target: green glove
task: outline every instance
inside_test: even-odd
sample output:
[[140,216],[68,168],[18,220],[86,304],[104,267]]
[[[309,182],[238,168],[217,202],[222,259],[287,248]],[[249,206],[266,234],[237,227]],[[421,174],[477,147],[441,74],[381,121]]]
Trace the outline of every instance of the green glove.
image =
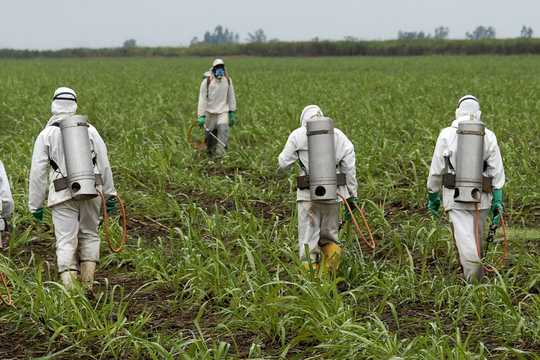
[[502,189],[495,189],[492,194],[493,196],[492,201],[491,212],[491,216],[492,224],[496,226],[499,226],[502,217],[504,212],[503,199],[503,193]]
[[202,115],[198,117],[197,122],[200,128],[204,127],[206,120],[206,115]]
[[229,119],[229,126],[232,127],[234,126],[237,121],[236,111],[229,111],[228,115]]
[[351,208],[353,212],[357,210],[357,205],[356,207],[357,202],[357,198],[355,197],[349,197],[346,201],[349,206],[350,207],[345,206],[344,220],[347,222],[352,220],[352,215],[350,211],[349,212],[349,207]]
[[438,217],[439,215],[439,211],[441,203],[441,199],[439,191],[434,193],[428,192],[428,208],[430,212],[433,217]]
[[116,196],[110,196],[106,202],[107,213],[110,215],[114,215],[117,213],[118,209],[117,204],[117,200]]
[[42,208],[40,208],[33,212],[32,211],[32,215],[35,221],[41,224],[42,222],[43,224],[44,213],[44,209]]

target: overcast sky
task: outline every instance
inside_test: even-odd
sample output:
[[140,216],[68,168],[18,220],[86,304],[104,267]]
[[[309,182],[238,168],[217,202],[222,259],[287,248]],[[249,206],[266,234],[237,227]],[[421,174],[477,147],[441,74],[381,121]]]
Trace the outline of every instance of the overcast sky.
[[466,31],[470,31],[478,25],[492,25],[497,29],[497,37],[517,37],[523,24],[530,26],[540,35],[540,0],[286,0],[233,0],[225,1],[203,0],[50,0],[0,0],[0,47],[43,49],[53,49],[75,47],[112,47],[121,45],[125,39],[135,38],[139,45],[155,46],[188,44],[194,36],[202,36],[205,31],[221,24],[240,34],[243,41],[252,30],[263,28],[269,38],[278,38],[284,40],[306,40],[317,36],[323,39],[341,39],[346,36],[354,36],[363,39],[395,39],[398,30],[412,31],[423,30],[431,33],[439,25],[449,26],[451,38],[463,38]]

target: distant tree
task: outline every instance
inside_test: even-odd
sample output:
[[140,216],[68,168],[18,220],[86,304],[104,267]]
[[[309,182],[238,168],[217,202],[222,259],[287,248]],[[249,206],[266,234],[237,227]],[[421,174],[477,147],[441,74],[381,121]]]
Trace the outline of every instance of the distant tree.
[[533,37],[533,31],[532,27],[528,27],[524,25],[521,30],[521,34],[520,37],[525,39],[529,39]]
[[351,42],[357,42],[360,40],[356,37],[352,36],[345,36],[344,39],[344,41]]
[[123,48],[133,48],[137,47],[137,44],[135,39],[129,39],[123,42]]
[[248,35],[247,42],[252,43],[266,43],[267,41],[267,37],[263,29],[261,28],[259,29],[258,29],[253,33],[248,33]]
[[416,32],[408,32],[399,30],[398,33],[398,40],[417,40],[428,39],[432,36],[430,34],[426,34],[422,31]]
[[466,33],[466,37],[471,40],[472,40],[494,39],[496,37],[496,33],[495,28],[491,26],[487,27],[482,26],[478,26],[472,33],[468,32]]
[[190,42],[190,46],[193,46],[199,43],[200,43],[200,41],[198,37],[196,35],[195,38],[194,36]]
[[448,27],[440,26],[434,30],[434,36],[432,36],[436,39],[447,39],[449,35],[449,29]]
[[208,44],[224,44],[239,43],[239,35],[222,26],[223,25],[219,25],[215,27],[214,32],[206,31],[202,42]]

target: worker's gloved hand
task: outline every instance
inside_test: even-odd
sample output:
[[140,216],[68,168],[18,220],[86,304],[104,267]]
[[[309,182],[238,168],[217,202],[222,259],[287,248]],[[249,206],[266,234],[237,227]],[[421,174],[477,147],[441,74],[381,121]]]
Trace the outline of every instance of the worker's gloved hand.
[[202,116],[199,116],[197,120],[198,126],[202,128],[203,127],[204,127],[206,120],[206,116],[204,115],[200,115]]
[[117,197],[115,196],[110,196],[106,202],[107,213],[110,215],[115,215],[118,211],[117,201]]
[[346,201],[349,206],[348,207],[346,205],[345,208],[344,219],[346,222],[351,221],[352,217],[352,215],[350,211],[349,212],[349,207],[350,207],[353,212],[356,211],[357,207],[356,205],[357,203],[357,198],[355,197],[349,197]]
[[229,122],[229,126],[232,127],[236,124],[237,120],[237,118],[236,111],[229,111],[228,116]]
[[491,216],[492,224],[496,226],[500,226],[501,219],[504,213],[503,198],[503,193],[502,189],[495,189],[492,194],[493,196],[492,201],[491,212]]
[[31,213],[34,219],[37,223],[43,223],[44,213],[44,209],[42,208],[40,208]]
[[428,192],[428,208],[432,216],[436,218],[439,217],[439,211],[441,203],[441,199],[439,191],[434,193]]

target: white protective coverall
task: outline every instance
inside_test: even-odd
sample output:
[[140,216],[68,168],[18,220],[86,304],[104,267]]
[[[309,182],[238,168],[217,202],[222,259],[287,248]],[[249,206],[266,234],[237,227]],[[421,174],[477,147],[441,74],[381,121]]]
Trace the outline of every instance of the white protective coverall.
[[7,237],[3,236],[4,231],[8,231],[7,225],[7,221],[11,216],[13,212],[14,208],[14,203],[11,191],[9,181],[3,164],[0,160],[0,251],[8,246],[8,242]]
[[6,219],[10,218],[14,210],[14,202],[9,182],[5,168],[2,162],[0,160],[0,202],[1,200],[0,207],[0,218]]
[[[216,78],[211,70],[209,71],[201,82],[199,96],[197,116],[206,116],[205,130],[213,133],[223,144],[228,145],[229,135],[229,119],[228,117],[229,111],[236,111],[236,98],[232,79],[227,75],[221,78]],[[210,154],[222,155],[225,152],[226,148],[212,136],[207,134],[207,140],[208,150]],[[214,63],[214,66],[225,64],[218,58]]]
[[[456,120],[448,127],[442,130],[437,140],[432,160],[427,183],[428,191],[432,193],[443,191],[443,207],[449,213],[449,217],[452,224],[453,233],[465,278],[469,281],[478,280],[483,276],[483,266],[481,265],[482,249],[477,249],[475,232],[475,204],[454,202],[454,190],[443,187],[443,177],[445,169],[445,162],[444,157],[450,155],[450,162],[455,169],[457,158],[457,132],[459,123],[470,120],[472,115],[479,121],[481,114],[478,102],[474,100],[465,100],[456,111]],[[492,185],[494,189],[502,189],[505,183],[505,175],[502,158],[495,134],[490,130],[486,128],[484,138],[484,159],[486,166],[483,176],[492,177]],[[478,207],[480,214],[480,239],[483,239],[483,228],[491,207],[492,193],[482,193]],[[484,247],[483,241],[480,241],[481,247]]]
[[[309,189],[297,189],[298,229],[299,253],[302,260],[308,260],[305,251],[306,244],[311,261],[320,262],[321,246],[331,242],[338,242],[338,221],[340,197],[336,201],[322,202],[312,202]],[[317,105],[310,105],[305,108],[300,117],[301,126],[291,133],[283,150],[278,159],[280,169],[284,170],[288,169],[296,162],[300,161],[309,173],[309,163],[308,144],[306,122],[311,118],[324,115]],[[334,128],[334,133],[336,156],[337,172],[346,174],[347,184],[338,188],[338,192],[346,199],[350,197],[357,197],[357,184],[354,146],[340,129]],[[300,176],[307,175],[301,167]]]
[[[29,210],[33,212],[42,207],[48,193],[48,200],[47,204],[51,209],[56,239],[56,250],[59,273],[79,270],[79,263],[87,262],[96,263],[99,259],[100,241],[98,231],[101,199],[97,197],[93,199],[80,201],[73,200],[69,189],[56,192],[52,180],[67,175],[63,147],[61,131],[59,127],[54,125],[75,114],[77,107],[75,95],[73,95],[74,100],[53,100],[51,108],[53,115],[35,141],[29,183]],[[116,195],[112,174],[108,158],[106,145],[96,129],[90,125],[89,130],[90,143],[96,159],[95,173],[102,175],[103,185],[98,187],[98,191],[102,192],[106,199]],[[60,168],[55,172],[50,165],[51,159]],[[59,88],[55,94],[64,90],[74,92],[67,88]],[[69,98],[69,94],[63,96]]]

